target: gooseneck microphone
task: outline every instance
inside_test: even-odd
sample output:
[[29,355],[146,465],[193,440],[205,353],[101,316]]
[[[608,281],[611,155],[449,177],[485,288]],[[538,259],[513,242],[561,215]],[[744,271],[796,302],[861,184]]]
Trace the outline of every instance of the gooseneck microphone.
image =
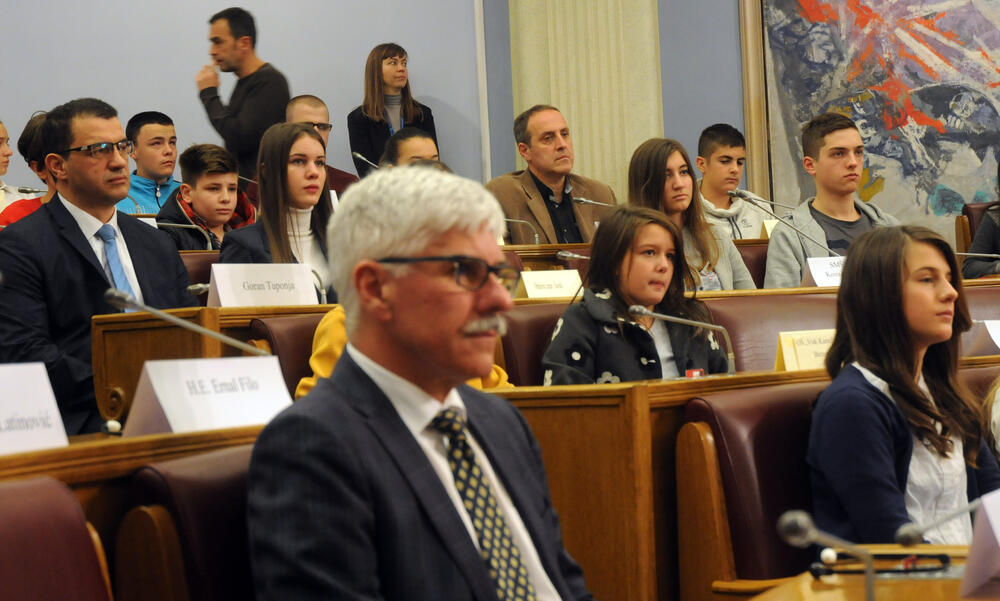
[[952,520],[974,511],[981,505],[981,497],[967,504],[949,512],[937,519],[925,524],[918,524],[910,522],[903,525],[898,528],[895,534],[895,541],[902,546],[913,546],[922,543],[926,532]]
[[983,258],[996,259],[1000,259],[1000,254],[984,253],[957,252],[956,252],[954,254],[957,256],[976,257]]
[[242,180],[249,183],[257,184],[257,181],[253,179],[248,178],[241,175],[238,175],[238,179]]
[[123,309],[127,307],[150,313],[156,317],[185,329],[220,341],[232,347],[256,356],[270,356],[268,352],[245,343],[236,339],[206,328],[144,304],[137,301],[127,293],[110,287],[104,294],[104,300],[116,308]]
[[365,163],[375,169],[380,169],[380,166],[372,162],[358,152],[351,152],[352,157]]
[[27,187],[18,187],[16,192],[23,194],[45,194],[49,191],[35,188]]
[[874,601],[874,578],[875,572],[872,554],[867,550],[833,535],[817,529],[811,517],[807,512],[799,510],[793,510],[782,513],[777,523],[777,530],[782,539],[790,545],[800,548],[805,548],[812,544],[816,544],[843,549],[863,561],[865,567],[866,601]]
[[825,242],[820,242],[786,220],[781,218],[772,211],[761,205],[766,202],[754,195],[746,195],[736,194],[735,191],[730,191],[729,194],[745,200],[755,207],[781,222],[781,224],[786,226],[805,238],[820,246],[834,256],[844,256],[839,253],[829,248]]
[[210,285],[202,283],[190,284],[186,289],[188,293],[195,296],[199,296],[206,293],[210,291]]
[[588,260],[592,259],[589,256],[583,255],[569,251],[561,250],[556,253],[557,258],[563,260],[575,259],[584,260]]
[[540,242],[540,237],[537,228],[531,223],[527,221],[518,219],[508,218],[504,218],[505,222],[513,223],[517,223],[521,224],[526,225],[531,229],[535,240],[534,244],[539,246]]
[[775,201],[766,199],[746,190],[737,189],[727,192],[728,196],[745,200],[749,202],[758,202],[795,210],[798,206],[779,203]]
[[735,360],[734,349],[728,331],[722,326],[716,324],[687,319],[654,312],[639,305],[631,305],[628,310],[631,315],[650,317],[661,320],[690,326],[703,328],[721,333],[725,341],[727,348],[728,375],[735,375]]
[[613,208],[615,205],[592,200],[590,199],[579,197],[572,197],[572,201],[583,204],[599,206]]

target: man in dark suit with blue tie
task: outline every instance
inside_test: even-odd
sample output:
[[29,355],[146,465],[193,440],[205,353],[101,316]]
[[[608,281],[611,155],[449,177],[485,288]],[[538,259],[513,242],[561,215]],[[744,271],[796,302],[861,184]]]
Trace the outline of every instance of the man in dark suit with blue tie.
[[280,414],[263,430],[255,446],[247,481],[250,553],[258,601],[339,599],[428,600],[590,600],[580,568],[563,548],[559,521],[551,502],[539,448],[523,416],[505,400],[470,389],[461,382],[490,372],[497,335],[505,329],[504,312],[513,306],[510,294],[520,275],[506,264],[496,241],[503,230],[503,214],[496,200],[477,182],[425,167],[403,167],[375,172],[347,190],[329,228],[331,272],[346,314],[349,343],[329,379],[321,379],[311,393]]
[[103,300],[106,289],[115,287],[156,308],[190,306],[196,302],[186,291],[188,274],[167,234],[116,211],[115,204],[127,195],[130,186],[127,158],[131,148],[114,108],[99,99],[85,98],[63,104],[48,113],[42,131],[46,166],[56,182],[57,194],[37,211],[0,231],[0,271],[4,280],[0,288],[0,302],[5,314],[0,321],[0,362],[44,362],[68,435],[99,431],[101,420],[96,403],[91,360],[91,316],[118,311]]

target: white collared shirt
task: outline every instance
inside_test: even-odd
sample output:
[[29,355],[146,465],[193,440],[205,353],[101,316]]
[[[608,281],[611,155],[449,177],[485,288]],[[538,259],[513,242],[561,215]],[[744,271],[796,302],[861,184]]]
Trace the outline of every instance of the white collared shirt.
[[[951,437],[952,449],[947,458],[943,457],[913,434],[913,449],[909,465],[905,495],[905,503],[910,520],[917,525],[927,524],[967,504],[967,476],[962,439],[956,436]],[[969,545],[972,539],[972,523],[969,515],[965,514],[926,531],[923,537],[932,544]],[[853,366],[857,368],[871,385],[892,400],[887,383],[869,370],[854,361]],[[934,402],[921,374],[918,387]],[[938,422],[937,426],[939,433],[942,426]]]
[[[74,219],[93,250],[104,271],[110,286],[115,286],[105,251],[104,242],[96,233],[104,224],[95,217],[67,200],[60,193],[59,197],[63,205]],[[109,222],[116,232],[116,244],[120,260],[126,276],[133,291],[135,300],[142,304],[143,296],[135,272],[125,240],[118,226],[117,217],[117,211],[115,210]]]
[[[447,448],[442,434],[428,427],[434,418],[443,408],[454,408],[467,418],[464,404],[456,389],[452,389],[442,403],[431,397],[414,384],[391,372],[363,354],[349,342],[344,350],[386,395],[408,429],[421,447],[438,476],[477,549],[479,544],[473,525],[456,488],[454,477],[447,460]],[[467,428],[466,437],[501,509],[514,541],[521,553],[524,564],[538,601],[560,601],[560,597],[542,565],[538,553],[524,524],[505,487],[494,471],[488,457],[473,436],[471,430]]]

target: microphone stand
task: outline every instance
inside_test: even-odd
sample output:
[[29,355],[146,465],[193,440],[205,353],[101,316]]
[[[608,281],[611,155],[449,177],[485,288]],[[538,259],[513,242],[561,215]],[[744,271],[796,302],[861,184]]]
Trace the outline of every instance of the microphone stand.
[[840,548],[861,559],[865,566],[866,601],[875,601],[875,585],[874,581],[875,573],[873,557],[869,551],[833,535],[824,532],[816,528],[811,517],[807,512],[799,510],[794,510],[783,513],[779,518],[777,528],[779,534],[788,544],[800,548],[805,548],[812,544],[819,544],[824,546]]
[[123,309],[127,307],[150,313],[156,317],[185,329],[211,338],[255,356],[270,356],[268,352],[212,330],[136,301],[132,296],[125,292],[110,287],[104,294],[105,301],[116,308]]
[[951,511],[927,524],[920,525],[910,522],[900,526],[895,535],[895,541],[902,546],[911,546],[919,544],[923,542],[923,535],[928,531],[965,514],[975,511],[981,504],[981,498],[978,498],[968,504]]
[[778,220],[784,225],[788,227],[800,235],[820,246],[836,257],[842,256],[841,254],[831,249],[824,243],[817,240],[791,224],[777,215],[772,211],[762,206],[760,202],[751,196],[742,197],[749,202],[753,206]]
[[793,210],[799,207],[781,203],[771,200],[764,199],[764,198],[745,190],[736,190],[726,191],[730,197],[743,199],[749,202],[754,201],[773,205]]
[[518,223],[523,224],[528,226],[532,230],[534,237],[535,243],[534,241],[535,246],[540,244],[540,239],[539,234],[536,228],[529,222],[524,220],[509,218],[505,218],[505,222]]
[[365,163],[375,169],[380,169],[380,166],[372,162],[358,152],[351,152],[352,157]]
[[589,261],[591,258],[588,256],[583,255],[569,251],[561,250],[556,253],[557,258],[561,260],[577,259],[581,260],[585,260]]
[[727,355],[727,362],[728,364],[727,375],[735,375],[735,358],[733,346],[728,331],[722,326],[668,315],[654,312],[638,305],[632,305],[629,308],[629,314],[650,317],[661,320],[699,328],[703,328],[720,332],[724,338],[728,350]]
[[615,205],[607,203],[600,202],[585,198],[579,197],[572,197],[572,201],[584,204],[613,208]]

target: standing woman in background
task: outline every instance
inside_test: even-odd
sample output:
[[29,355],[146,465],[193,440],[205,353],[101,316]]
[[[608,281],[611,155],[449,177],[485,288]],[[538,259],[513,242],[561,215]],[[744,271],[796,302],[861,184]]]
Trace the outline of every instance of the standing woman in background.
[[636,149],[630,162],[628,176],[628,204],[662,211],[682,231],[684,252],[698,290],[756,289],[755,284],[728,232],[713,228],[704,216],[701,199],[694,178],[692,164],[683,146],[674,139],[654,138],[645,142]]
[[[372,163],[378,164],[386,143],[391,136],[405,126],[416,127],[428,133],[437,145],[435,126],[431,110],[413,99],[408,78],[407,53],[402,47],[394,43],[383,43],[375,47],[369,54],[365,69],[363,103],[349,114],[347,119],[351,151],[359,153]],[[358,158],[353,158],[359,176],[363,177],[373,168]]]
[[336,302],[336,295],[330,285],[326,238],[327,224],[333,212],[326,183],[325,150],[322,139],[310,123],[279,123],[268,128],[261,141],[257,166],[260,206],[256,223],[227,233],[223,240],[220,253],[220,263],[305,263],[312,270],[318,289],[326,292],[328,303]]

